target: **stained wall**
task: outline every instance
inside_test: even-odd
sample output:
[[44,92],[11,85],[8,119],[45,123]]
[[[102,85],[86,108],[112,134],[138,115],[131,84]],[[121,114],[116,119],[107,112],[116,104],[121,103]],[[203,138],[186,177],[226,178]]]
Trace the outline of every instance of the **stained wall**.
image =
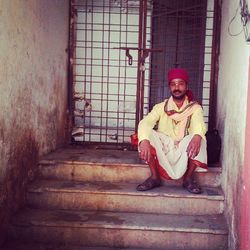
[[5,229],[10,214],[18,209],[24,203],[24,191],[28,180],[33,179],[36,171],[38,157],[51,151],[65,143],[67,124],[67,56],[66,50],[68,43],[68,21],[69,5],[68,0],[0,0],[0,198],[0,217],[1,237]]
[[239,242],[240,234],[239,229],[241,196],[242,188],[242,170],[244,166],[245,131],[246,127],[246,112],[247,102],[249,57],[250,45],[245,40],[242,23],[240,17],[239,1],[231,0],[226,1],[222,1],[222,15],[221,38],[221,44],[219,62],[219,67],[217,117],[217,126],[222,137],[222,151],[221,158],[223,173],[222,185],[225,195],[225,213],[229,228],[229,250],[239,249]]

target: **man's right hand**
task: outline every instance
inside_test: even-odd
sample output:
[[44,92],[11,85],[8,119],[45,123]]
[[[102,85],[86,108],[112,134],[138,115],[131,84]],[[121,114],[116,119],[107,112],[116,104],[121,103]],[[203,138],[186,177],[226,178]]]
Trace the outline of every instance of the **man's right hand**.
[[151,148],[150,141],[145,139],[140,142],[138,147],[139,157],[147,163],[150,161],[151,155]]

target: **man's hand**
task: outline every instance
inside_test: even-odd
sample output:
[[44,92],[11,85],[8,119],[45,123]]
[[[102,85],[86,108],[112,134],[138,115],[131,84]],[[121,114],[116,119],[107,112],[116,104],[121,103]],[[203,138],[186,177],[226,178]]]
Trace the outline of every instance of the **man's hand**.
[[151,148],[150,141],[145,139],[146,140],[142,140],[139,144],[138,150],[139,154],[139,157],[147,163],[148,163],[151,157]]
[[198,154],[200,150],[201,142],[202,137],[199,135],[194,135],[189,144],[186,151],[189,159],[190,157],[191,159],[195,158]]

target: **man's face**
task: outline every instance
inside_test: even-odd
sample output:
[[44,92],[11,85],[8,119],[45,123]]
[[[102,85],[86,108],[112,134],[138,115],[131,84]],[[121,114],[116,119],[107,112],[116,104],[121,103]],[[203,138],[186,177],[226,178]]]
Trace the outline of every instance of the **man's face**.
[[169,81],[169,86],[171,94],[174,99],[180,100],[184,99],[184,98],[186,94],[187,88],[187,84],[184,80],[180,79],[173,79],[173,81],[172,79],[170,83]]

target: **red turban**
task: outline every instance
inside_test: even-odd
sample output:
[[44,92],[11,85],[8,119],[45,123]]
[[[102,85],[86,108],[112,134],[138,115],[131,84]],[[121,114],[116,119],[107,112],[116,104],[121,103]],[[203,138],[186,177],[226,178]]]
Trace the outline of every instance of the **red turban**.
[[185,69],[181,68],[172,68],[168,73],[168,82],[169,82],[174,79],[181,79],[185,81],[187,84],[189,81],[189,77],[188,73]]

